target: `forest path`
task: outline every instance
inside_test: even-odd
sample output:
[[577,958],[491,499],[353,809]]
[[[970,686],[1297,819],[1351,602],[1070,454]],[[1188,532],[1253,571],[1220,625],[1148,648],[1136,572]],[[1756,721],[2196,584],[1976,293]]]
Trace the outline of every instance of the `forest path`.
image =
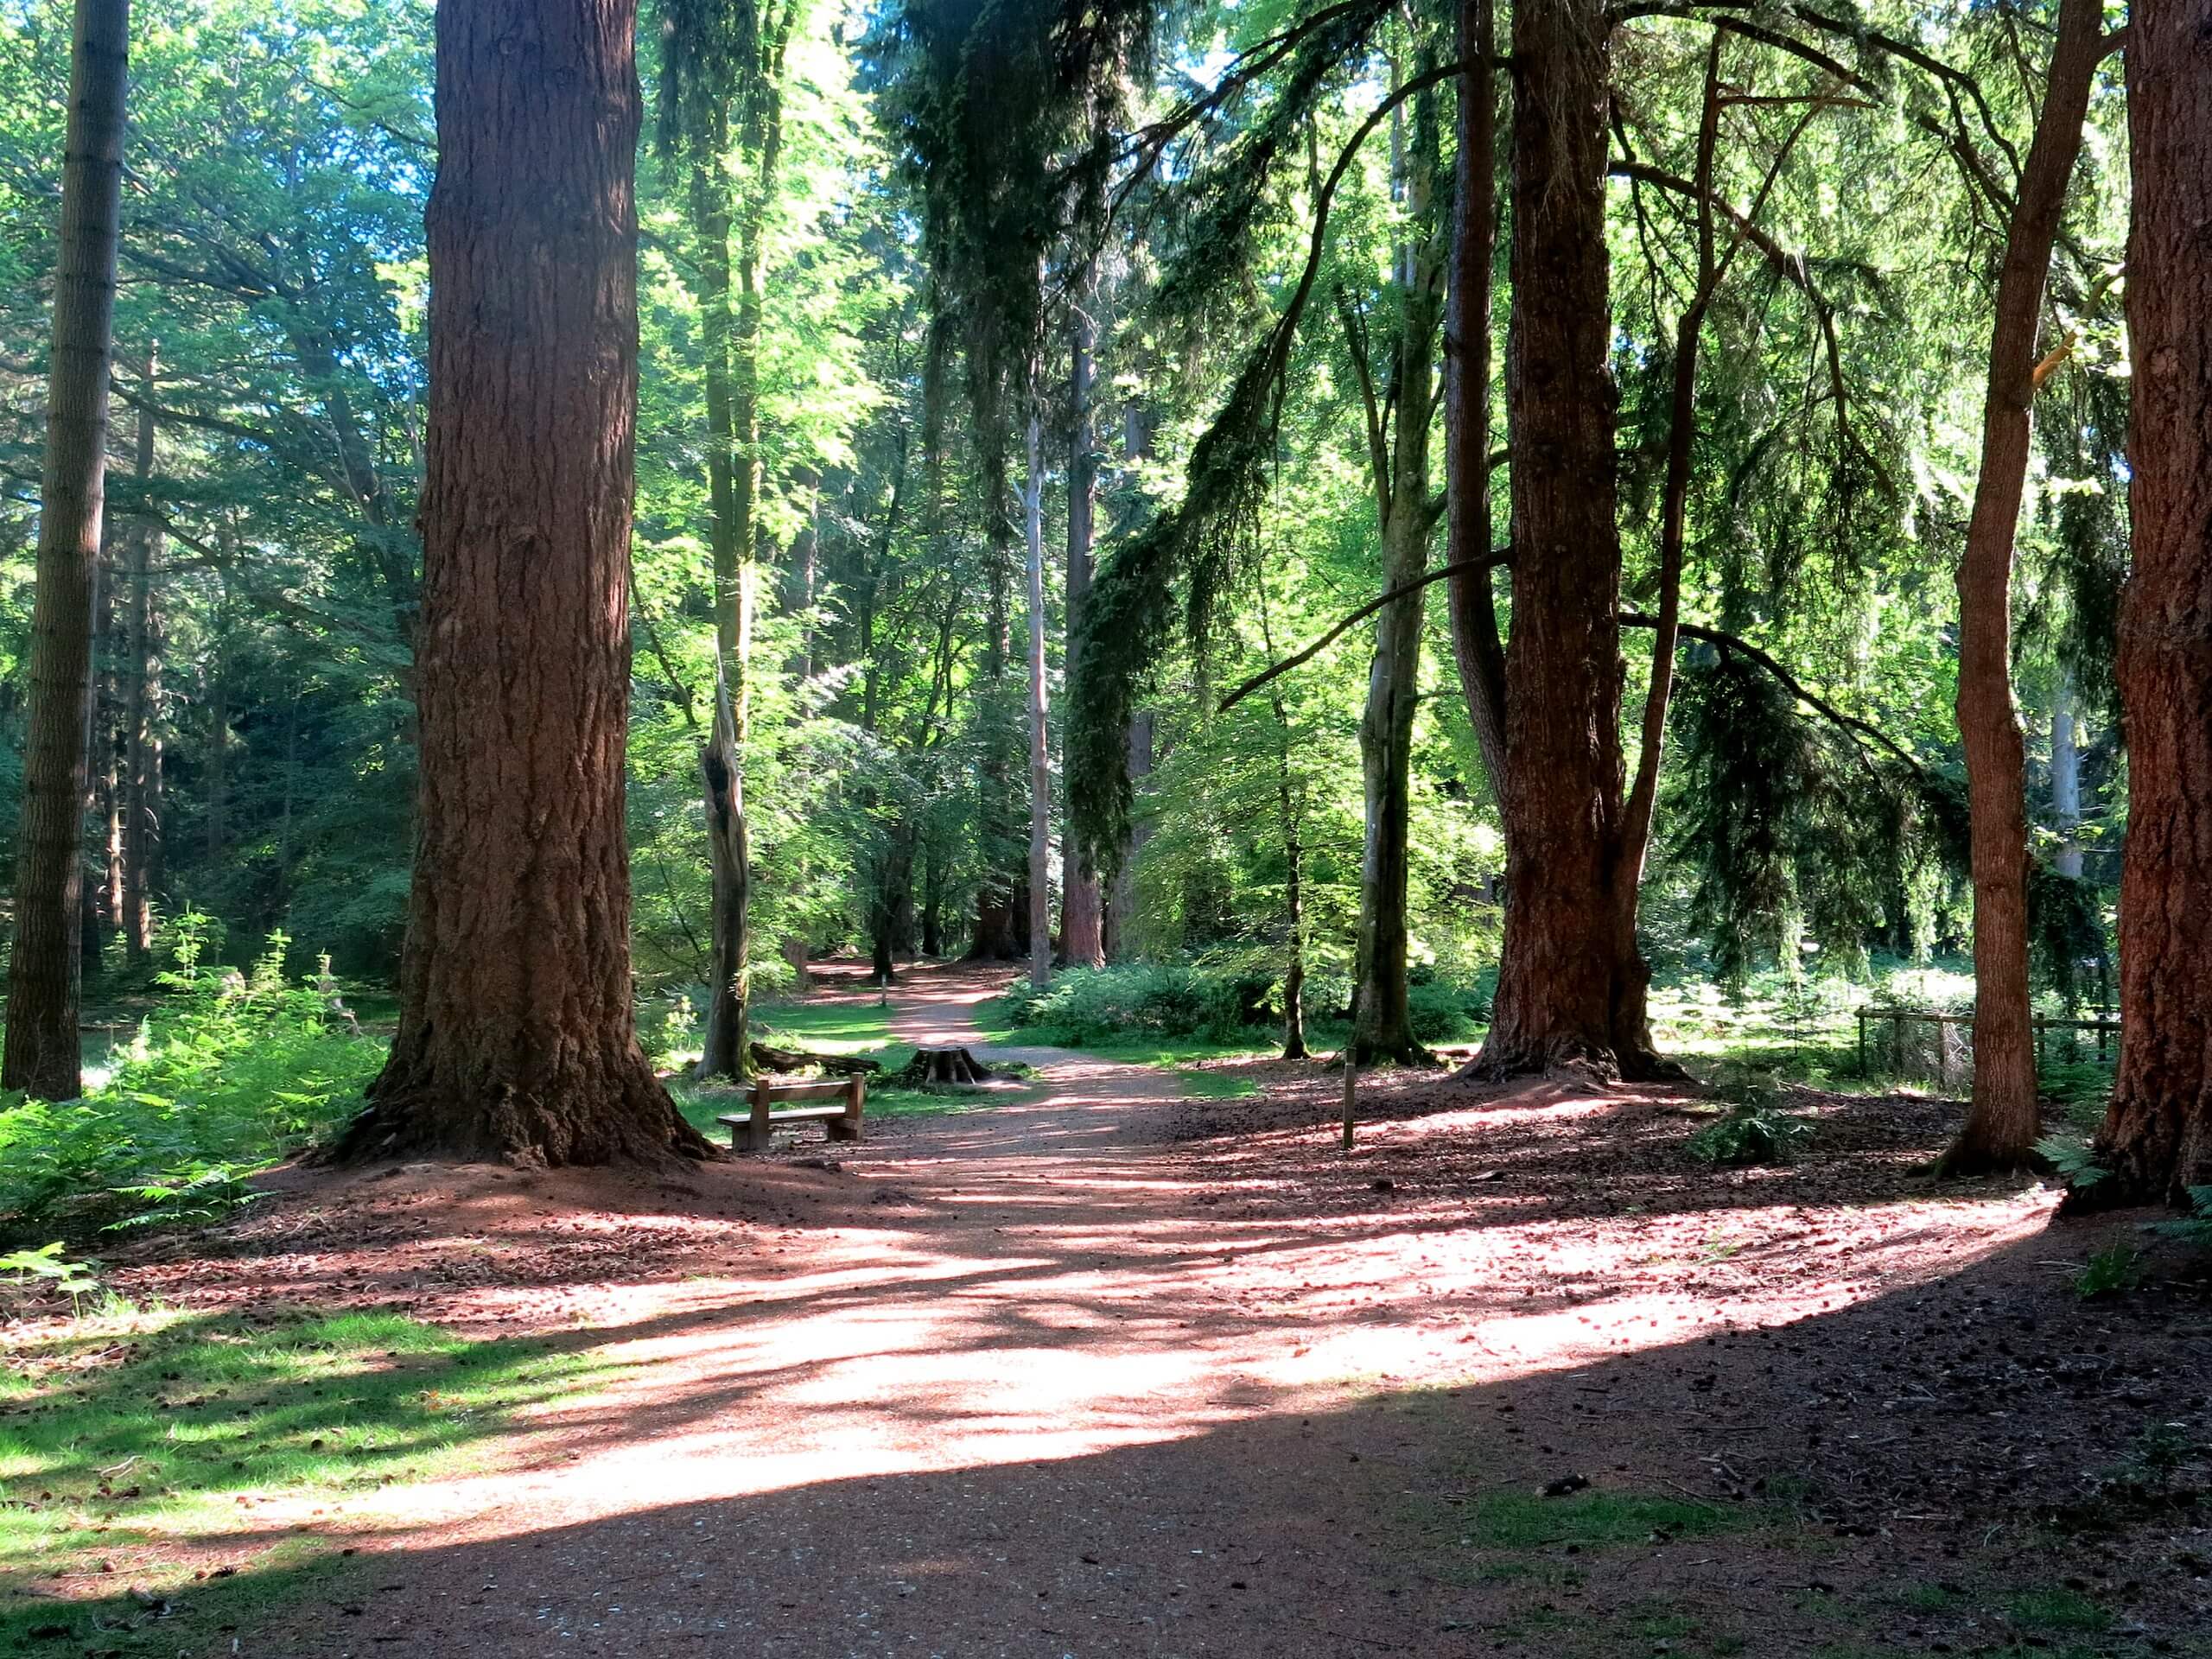
[[[1787,1514],[1738,1534],[1726,1516],[1758,1472],[1801,1481],[1823,1428],[1870,1448],[1834,1513],[1904,1528],[1897,1542],[1819,1556],[1818,1572],[1876,1619],[1911,1619],[1881,1586],[1949,1571],[1968,1515],[1923,1514],[1922,1449],[1891,1427],[1899,1403],[1982,1417],[1969,1355],[1981,1321],[2042,1318],[2062,1353],[2083,1315],[2044,1261],[2050,1196],[2014,1184],[1925,1197],[1909,1186],[1887,1128],[1856,1152],[1847,1114],[1832,1129],[1841,1163],[1719,1178],[1684,1167],[1678,1100],[1554,1086],[1465,1096],[1424,1076],[1376,1078],[1357,1154],[1335,1147],[1332,1083],[1313,1068],[1254,1067],[1284,1086],[1246,1101],[1186,1101],[1173,1073],[1069,1052],[978,1045],[974,1009],[1003,981],[946,969],[916,972],[892,993],[892,1026],[906,1040],[960,1041],[1039,1068],[1021,1094],[969,1111],[872,1120],[868,1141],[703,1167],[695,1190],[552,1172],[464,1181],[419,1165],[351,1189],[419,1198],[438,1221],[383,1253],[381,1272],[423,1286],[458,1260],[430,1316],[534,1330],[598,1368],[588,1391],[548,1401],[499,1432],[480,1471],[320,1508],[256,1507],[264,1536],[297,1528],[362,1550],[362,1589],[340,1619],[319,1599],[215,1652],[266,1655],[975,1656],[1554,1654],[1560,1594],[1603,1655],[1647,1655],[1662,1623],[1688,1620],[1766,1653],[1834,1652],[1834,1630],[1802,1608],[1807,1531]],[[1989,1481],[2000,1513],[2019,1462],[1999,1411],[1948,1480]],[[325,1294],[339,1256],[282,1254],[273,1232],[254,1272]],[[1598,1508],[1553,1510],[1531,1494],[1568,1476],[1599,1488]],[[514,1236],[540,1240],[537,1258],[498,1256]]]
[[[359,1651],[481,1656],[554,1652],[791,1656],[1332,1653],[1398,1643],[1317,1631],[1317,1613],[1369,1622],[1387,1608],[1372,1565],[1338,1548],[1339,1530],[1360,1528],[1358,1461],[1299,1418],[1373,1386],[1375,1325],[1347,1325],[1338,1307],[1285,1306],[1314,1272],[1296,1217],[1258,1230],[1224,1224],[1217,1191],[1180,1166],[1173,1128],[1184,1092],[1173,1072],[1056,1049],[984,1046],[974,1014],[1005,975],[916,972],[892,993],[891,1027],[901,1041],[967,1043],[987,1060],[1023,1060],[1037,1073],[1014,1096],[944,1114],[874,1120],[859,1147],[809,1145],[749,1167],[847,1188],[846,1213],[753,1236],[751,1257],[693,1255],[686,1278],[602,1290],[573,1312],[613,1376],[598,1392],[533,1413],[484,1474],[412,1487],[389,1514],[348,1505],[350,1520],[405,1592],[367,1598]],[[1217,1432],[1264,1421],[1265,1452],[1249,1434],[1215,1445]],[[1344,1262],[1329,1279],[1364,1281],[1370,1268]],[[829,990],[824,999],[872,1002],[876,993]]]

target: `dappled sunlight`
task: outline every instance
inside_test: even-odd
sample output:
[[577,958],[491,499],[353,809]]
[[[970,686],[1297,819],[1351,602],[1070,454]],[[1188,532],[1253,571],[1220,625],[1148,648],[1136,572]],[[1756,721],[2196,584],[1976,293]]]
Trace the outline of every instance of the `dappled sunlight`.
[[[1541,1203],[1503,1180],[1453,1192],[1395,1192],[1401,1153],[1483,1136],[1501,1158],[1561,1136],[1602,1140],[1637,1132],[1629,1113],[1674,1109],[1657,1096],[1550,1085],[1370,1128],[1349,1161],[1319,1128],[1274,1133],[1281,1162],[1254,1174],[1237,1144],[1198,1140],[1164,1154],[1157,1120],[1179,1092],[1170,1073],[1094,1058],[1030,1050],[1041,1075],[1022,1099],[845,1149],[846,1214],[758,1237],[753,1255],[726,1247],[686,1277],[651,1276],[594,1290],[590,1331],[574,1335],[608,1377],[593,1395],[523,1411],[501,1466],[418,1487],[357,1519],[496,1531],[517,1509],[583,1507],[596,1514],[769,1493],[801,1484],[1065,1459],[1200,1435],[1249,1418],[1338,1408],[1378,1387],[1465,1387],[1569,1370],[1628,1354],[1830,1313],[2013,1247],[2048,1224],[2052,1199],[2039,1190],[1834,1206],[1755,1203],[1757,1173],[1705,1176],[1728,1197],[1595,1224],[1580,1206]],[[672,1213],[654,1221],[704,1240],[719,1223]],[[901,1017],[902,1038],[965,1008]],[[1315,1206],[1317,1188],[1346,1202]]]

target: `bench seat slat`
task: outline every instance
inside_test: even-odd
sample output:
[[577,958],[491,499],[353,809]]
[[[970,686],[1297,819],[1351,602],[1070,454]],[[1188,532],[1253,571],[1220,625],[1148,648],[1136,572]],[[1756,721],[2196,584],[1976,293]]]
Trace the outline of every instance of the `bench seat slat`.
[[[770,1122],[827,1120],[844,1116],[845,1108],[841,1105],[773,1109],[767,1115]],[[749,1115],[718,1115],[717,1122],[735,1128],[747,1125],[751,1121]]]
[[788,1101],[839,1098],[845,1097],[849,1085],[846,1079],[784,1083],[772,1083],[769,1086],[772,1103],[779,1103]]

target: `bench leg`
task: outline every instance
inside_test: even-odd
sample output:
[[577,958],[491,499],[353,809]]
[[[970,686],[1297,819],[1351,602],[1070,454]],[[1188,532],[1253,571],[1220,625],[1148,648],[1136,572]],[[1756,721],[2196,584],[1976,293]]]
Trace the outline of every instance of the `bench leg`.
[[845,1111],[841,1117],[826,1120],[825,1124],[828,1138],[833,1141],[855,1142],[861,1139],[861,1123],[865,1096],[865,1078],[855,1074],[847,1082]]

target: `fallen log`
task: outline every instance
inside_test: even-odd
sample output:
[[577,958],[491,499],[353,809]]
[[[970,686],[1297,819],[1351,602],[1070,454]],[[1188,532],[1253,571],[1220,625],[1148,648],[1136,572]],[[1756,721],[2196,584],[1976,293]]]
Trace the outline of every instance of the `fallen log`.
[[753,1064],[762,1071],[781,1074],[817,1067],[827,1074],[874,1077],[882,1071],[880,1061],[855,1056],[836,1055],[804,1050],[779,1048],[755,1039],[748,1047]]

